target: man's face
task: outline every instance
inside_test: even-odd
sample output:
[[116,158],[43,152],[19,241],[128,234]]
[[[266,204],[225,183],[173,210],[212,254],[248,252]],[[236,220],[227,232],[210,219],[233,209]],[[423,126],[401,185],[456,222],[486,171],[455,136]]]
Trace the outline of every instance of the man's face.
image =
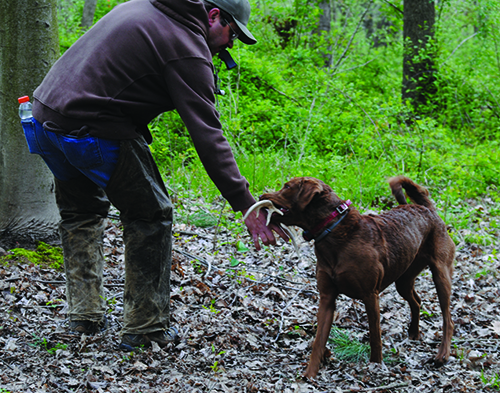
[[232,39],[235,33],[238,34],[240,33],[239,29],[233,21],[224,25],[219,9],[215,8],[209,12],[209,25],[208,44],[210,49],[213,56],[223,50],[228,48],[232,48],[234,43]]

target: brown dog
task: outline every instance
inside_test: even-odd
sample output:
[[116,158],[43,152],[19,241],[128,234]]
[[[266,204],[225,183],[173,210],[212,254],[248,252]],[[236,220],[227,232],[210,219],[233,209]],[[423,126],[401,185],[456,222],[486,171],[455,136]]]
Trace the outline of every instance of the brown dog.
[[[419,318],[421,301],[414,288],[415,278],[427,265],[431,269],[443,316],[443,338],[434,362],[438,365],[444,364],[449,357],[453,326],[450,311],[450,298],[455,246],[428,196],[428,191],[408,178],[400,176],[389,180],[392,191],[400,205],[380,215],[362,215],[349,203],[340,199],[329,186],[321,181],[311,177],[295,178],[285,184],[280,191],[262,195],[259,199],[268,201],[272,211],[279,208],[280,214],[272,214],[272,222],[302,227],[306,240],[315,239],[315,251],[317,258],[317,283],[320,294],[319,310],[317,316],[317,332],[305,377],[314,378],[326,353],[326,344],[332,324],[336,299],[340,293],[355,299],[361,299],[365,305],[369,323],[371,355],[369,361],[382,363],[382,348],[380,324],[379,293],[394,282],[399,293],[409,304],[411,311],[409,334],[410,339],[419,339]],[[401,188],[404,188],[413,204],[408,204]]]

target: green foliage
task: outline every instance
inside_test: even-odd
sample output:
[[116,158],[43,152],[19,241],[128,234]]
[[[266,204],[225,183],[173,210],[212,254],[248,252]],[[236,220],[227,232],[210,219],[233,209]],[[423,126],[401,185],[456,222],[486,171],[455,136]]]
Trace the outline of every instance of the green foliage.
[[[61,54],[65,52],[78,38],[84,34],[86,30],[80,27],[83,12],[84,0],[58,0],[58,13],[59,39]],[[96,6],[94,17],[94,24],[117,5],[128,0],[98,0]]]
[[485,387],[489,387],[498,390],[500,390],[500,374],[494,373],[489,377],[485,376],[484,374],[484,370],[482,370],[481,373],[481,380],[485,386]]
[[221,311],[216,309],[214,305],[215,305],[215,299],[212,299],[209,305],[208,306],[202,305],[203,308],[209,311],[214,314],[217,314],[221,312]]
[[332,347],[333,352],[337,360],[344,362],[367,362],[370,354],[370,348],[369,344],[363,343],[350,335],[347,331],[338,328],[334,326],[331,330],[329,340],[328,340]]
[[[333,326],[330,332],[330,335],[328,341],[330,344],[334,355],[337,360],[343,362],[354,362],[359,363],[364,362],[368,362],[371,351],[369,344],[360,342],[357,338],[353,337],[350,333],[343,329]],[[384,354],[383,359],[385,363],[393,363],[398,362],[397,357],[397,349],[392,348],[390,354]]]
[[57,343],[54,345],[51,343],[45,338],[42,339],[35,334],[33,332],[33,343],[28,345],[41,348],[51,355],[55,355],[58,349],[59,350],[64,350],[67,348],[67,344]]
[[[469,222],[461,207],[464,201],[486,195],[500,203],[500,149],[500,86],[497,81],[500,70],[500,1],[463,2],[452,0],[438,4],[435,41],[431,44],[437,68],[435,83],[438,99],[429,104],[424,116],[419,116],[401,102],[403,44],[402,39],[403,17],[396,4],[373,1],[365,14],[367,4],[352,0],[335,3],[330,33],[317,31],[321,11],[316,3],[287,0],[282,2],[265,0],[252,3],[251,29],[258,38],[257,45],[248,46],[238,42],[231,51],[239,67],[229,71],[214,58],[226,96],[217,98],[224,132],[232,147],[241,172],[249,181],[252,193],[257,196],[266,190],[279,188],[290,177],[307,175],[319,178],[330,184],[341,197],[351,199],[359,206],[367,207],[378,204],[381,197],[390,196],[385,178],[403,173],[429,188],[434,199],[445,201],[445,220],[459,231]],[[155,139],[151,149],[167,184],[178,201],[186,197],[207,205],[221,197],[204,171],[183,122],[174,111],[160,116],[149,125]],[[79,29],[83,0],[61,3],[59,14],[62,52],[82,33]],[[197,213],[181,207],[178,220],[202,226],[233,225],[226,219],[228,207],[222,213],[200,209]],[[99,0],[95,21],[120,1]],[[498,231],[496,221],[492,222],[491,239]],[[473,241],[491,242],[487,235]]]
[[19,248],[11,249],[9,255],[0,258],[1,263],[25,262],[52,268],[61,270],[64,264],[63,257],[63,253],[61,247],[54,247],[42,242],[37,242],[37,246],[35,250],[30,250]]
[[213,213],[208,211],[201,206],[199,209],[193,212],[187,212],[186,210],[180,209],[176,216],[177,222],[185,223],[189,225],[193,225],[197,227],[203,228],[214,227],[217,223],[217,217]]

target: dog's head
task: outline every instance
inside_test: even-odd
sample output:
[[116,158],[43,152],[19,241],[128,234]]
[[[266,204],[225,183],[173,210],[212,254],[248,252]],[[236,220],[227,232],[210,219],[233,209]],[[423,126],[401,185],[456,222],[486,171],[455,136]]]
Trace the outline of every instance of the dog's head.
[[272,221],[289,225],[299,226],[304,229],[308,229],[318,221],[331,212],[332,207],[336,206],[342,202],[333,192],[330,186],[320,180],[310,177],[301,177],[292,179],[285,184],[282,189],[276,192],[263,194],[260,198],[261,201],[270,201],[281,214],[274,213],[272,217]]

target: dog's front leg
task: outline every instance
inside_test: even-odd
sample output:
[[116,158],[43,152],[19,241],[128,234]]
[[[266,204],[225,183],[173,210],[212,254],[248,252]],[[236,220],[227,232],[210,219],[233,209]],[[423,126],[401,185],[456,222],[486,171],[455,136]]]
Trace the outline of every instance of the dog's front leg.
[[314,378],[317,374],[319,370],[320,364],[324,357],[326,352],[326,343],[328,339],[333,320],[336,300],[338,293],[334,284],[329,275],[323,272],[319,271],[317,275],[318,287],[320,294],[320,298],[319,307],[317,315],[317,330],[309,363],[307,368],[303,376],[307,378]]
[[373,362],[382,363],[382,345],[381,338],[380,319],[379,296],[378,292],[375,292],[368,295],[363,301],[365,305],[369,323],[370,345],[371,350],[370,361]]

